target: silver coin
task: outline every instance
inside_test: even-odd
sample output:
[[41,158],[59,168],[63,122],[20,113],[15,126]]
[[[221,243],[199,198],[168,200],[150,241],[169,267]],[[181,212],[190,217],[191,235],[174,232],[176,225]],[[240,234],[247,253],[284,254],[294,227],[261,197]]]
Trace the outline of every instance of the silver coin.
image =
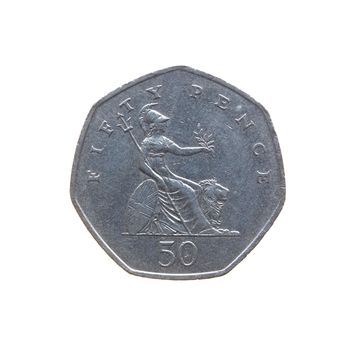
[[281,154],[276,135],[269,116],[265,109],[245,93],[217,78],[187,67],[172,67],[140,78],[112,92],[93,106],[84,125],[76,151],[71,180],[71,197],[76,210],[95,239],[114,260],[127,271],[136,275],[156,278],[177,279],[193,279],[214,277],[225,274],[241,261],[257,244],[270,227],[282,208],[285,197],[285,182]]

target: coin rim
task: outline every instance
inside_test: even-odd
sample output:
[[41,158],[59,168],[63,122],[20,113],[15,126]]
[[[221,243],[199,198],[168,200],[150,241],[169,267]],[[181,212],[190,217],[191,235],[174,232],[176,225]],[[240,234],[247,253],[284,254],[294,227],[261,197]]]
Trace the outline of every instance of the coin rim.
[[[221,276],[229,272],[237,265],[253,250],[273,224],[283,207],[286,196],[286,189],[283,162],[278,139],[268,112],[263,106],[247,94],[230,84],[218,78],[204,72],[185,66],[174,66],[148,74],[130,82],[113,91],[101,99],[93,105],[86,119],[79,138],[75,153],[72,170],[70,185],[70,194],[71,200],[75,208],[86,227],[98,243],[115,262],[125,270],[130,273],[137,276],[161,279],[182,280],[188,280],[210,278]],[[251,102],[261,110],[265,118],[275,149],[281,182],[278,193],[280,199],[272,214],[266,223],[250,244],[229,264],[224,268],[220,270],[198,273],[178,274],[143,271],[131,268],[113,251],[94,228],[85,214],[80,205],[76,196],[76,179],[80,156],[89,125],[96,110],[99,106],[127,89],[140,83],[172,71],[178,70],[188,72],[212,81],[225,87],[240,95]]]

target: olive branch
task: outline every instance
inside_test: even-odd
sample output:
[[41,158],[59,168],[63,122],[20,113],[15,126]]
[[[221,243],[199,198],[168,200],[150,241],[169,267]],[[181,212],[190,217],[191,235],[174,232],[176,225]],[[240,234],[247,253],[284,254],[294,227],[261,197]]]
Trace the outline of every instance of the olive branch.
[[214,154],[214,150],[215,146],[214,144],[213,133],[209,132],[205,129],[201,127],[200,123],[198,123],[197,128],[197,130],[193,131],[193,133],[195,137],[195,139],[199,145],[205,148]]

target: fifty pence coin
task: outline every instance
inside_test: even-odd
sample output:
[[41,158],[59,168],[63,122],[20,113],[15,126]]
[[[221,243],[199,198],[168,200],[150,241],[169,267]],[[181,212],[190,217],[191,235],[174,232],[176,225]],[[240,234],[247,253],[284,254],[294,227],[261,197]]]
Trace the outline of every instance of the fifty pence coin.
[[282,208],[285,197],[285,182],[281,154],[276,135],[267,111],[245,93],[221,80],[202,72],[186,67],[173,67],[145,76],[125,85],[103,98],[93,106],[83,127],[76,151],[71,178],[71,196],[74,206],[92,235],[113,260],[130,273],[141,276],[171,279],[193,279],[214,277],[225,274],[241,261],[258,243],[273,223]]

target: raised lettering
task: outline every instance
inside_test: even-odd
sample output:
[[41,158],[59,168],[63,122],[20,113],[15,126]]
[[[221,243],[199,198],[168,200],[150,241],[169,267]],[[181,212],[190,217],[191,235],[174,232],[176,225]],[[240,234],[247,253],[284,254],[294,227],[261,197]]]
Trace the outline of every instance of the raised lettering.
[[189,241],[182,242],[178,247],[176,251],[173,246],[176,241],[170,240],[163,240],[158,242],[161,247],[160,254],[158,262],[160,266],[164,267],[168,267],[172,265],[178,261],[184,266],[189,266],[193,265],[197,258],[198,250],[197,246],[193,242]]
[[196,261],[198,249],[194,243],[190,241],[185,241],[180,244],[179,249],[179,258],[181,262],[184,266],[190,266]]
[[257,171],[258,176],[257,179],[257,183],[260,184],[265,184],[270,182],[270,175],[271,169],[267,171]]
[[104,120],[101,124],[99,128],[99,132],[100,131],[107,133],[109,137],[113,132],[115,130],[108,124],[106,120]]
[[254,121],[250,120],[248,123],[246,120],[247,113],[243,113],[242,115],[236,118],[235,119],[235,120],[239,126],[243,122],[244,122],[243,127],[243,131],[245,131],[250,127],[254,126],[255,125]]
[[253,148],[253,152],[255,156],[259,156],[264,154],[266,152],[266,148],[264,144],[262,143],[257,143],[255,144],[254,144]]
[[[160,241],[159,244],[164,247],[168,248],[170,249],[166,249],[162,248],[160,252],[161,256],[160,255],[158,264],[164,267],[168,267],[172,265],[175,261],[176,260],[176,256],[174,252],[171,249],[171,247],[174,243],[174,241],[169,241]],[[164,256],[163,260],[161,257],[162,256]]]
[[125,107],[125,108],[128,113],[132,111],[133,110],[135,109],[130,105],[131,98],[128,98],[126,99],[119,104],[119,107]]
[[161,96],[158,91],[159,91],[162,86],[163,85],[157,85],[146,89],[146,91],[152,95],[153,99],[159,99]]
[[202,93],[203,87],[199,86],[201,85],[192,84],[191,87],[190,95],[189,96],[194,98],[197,99]]
[[97,148],[93,145],[91,145],[90,152],[91,153],[96,153],[101,154],[103,152],[104,148]]
[[230,99],[227,97],[221,94],[218,94],[219,99],[216,103],[215,101],[215,105],[219,108],[223,110],[226,110],[228,107],[229,102],[230,104]]
[[87,170],[88,177],[87,180],[89,182],[100,182],[100,173],[96,172],[97,171]]

